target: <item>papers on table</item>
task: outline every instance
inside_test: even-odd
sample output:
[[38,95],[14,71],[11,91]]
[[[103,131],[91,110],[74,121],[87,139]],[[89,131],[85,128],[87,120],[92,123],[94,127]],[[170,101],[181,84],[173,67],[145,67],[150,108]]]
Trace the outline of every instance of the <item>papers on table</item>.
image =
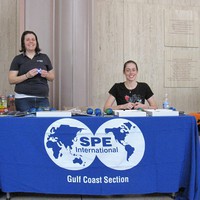
[[133,117],[150,116],[179,116],[179,111],[176,111],[168,109],[146,109],[144,110],[114,110],[114,114],[117,116],[122,117]]
[[36,113],[36,117],[71,117],[72,116],[71,112],[67,111],[39,111],[37,112]]
[[146,116],[146,112],[139,110],[114,110],[114,114],[120,117],[141,117]]
[[[114,115],[121,117],[136,117],[153,116],[179,116],[179,111],[175,111],[168,109],[147,109],[143,110],[114,110]],[[68,111],[63,110],[61,111],[40,111],[36,112],[36,117],[70,117],[74,115],[92,116],[93,115],[89,115],[85,112],[75,111],[74,110]]]
[[179,116],[179,111],[176,111],[168,109],[145,109],[144,111],[150,116]]

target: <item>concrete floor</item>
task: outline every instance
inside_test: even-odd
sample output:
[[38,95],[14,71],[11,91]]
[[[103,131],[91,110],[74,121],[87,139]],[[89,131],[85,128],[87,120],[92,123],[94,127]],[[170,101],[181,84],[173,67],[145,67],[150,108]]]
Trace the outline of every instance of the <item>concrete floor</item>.
[[[128,195],[110,196],[89,196],[71,195],[50,195],[42,194],[16,193],[11,193],[10,196],[11,198],[9,199],[14,200],[106,200],[104,199],[111,200],[120,200],[118,199],[125,200],[171,200],[173,199],[171,195],[169,194],[158,194],[140,195]],[[6,193],[5,195],[4,193],[0,195],[0,200],[6,200]]]

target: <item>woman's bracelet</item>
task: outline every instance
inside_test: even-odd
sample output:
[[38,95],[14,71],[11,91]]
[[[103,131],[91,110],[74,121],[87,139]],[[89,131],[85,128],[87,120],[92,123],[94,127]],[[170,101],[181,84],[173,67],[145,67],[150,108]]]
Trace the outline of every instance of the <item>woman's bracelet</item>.
[[45,78],[48,79],[49,72],[48,74],[48,71]]
[[25,75],[27,79],[29,79],[26,73]]

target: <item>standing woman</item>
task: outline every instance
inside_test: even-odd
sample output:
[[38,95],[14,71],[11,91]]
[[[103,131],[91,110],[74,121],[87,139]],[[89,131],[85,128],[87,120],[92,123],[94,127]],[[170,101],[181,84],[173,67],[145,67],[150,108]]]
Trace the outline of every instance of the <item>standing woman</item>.
[[[124,109],[122,110],[133,109],[148,109],[146,108],[153,109],[157,109],[157,106],[153,96],[153,93],[151,89],[148,85],[147,83],[141,82],[137,82],[136,80],[138,72],[138,67],[135,61],[129,60],[124,65],[123,72],[126,78],[125,82],[115,83],[111,89],[109,90],[109,94],[108,98],[105,103],[104,107],[104,111],[108,108],[112,108],[113,110],[117,110]],[[149,103],[145,104],[145,99]],[[117,105],[113,105],[116,100]]]
[[21,37],[21,51],[20,49],[21,54],[15,56],[11,64],[9,73],[8,78],[10,84],[15,84],[15,105],[17,111],[29,111],[31,108],[48,107],[50,106],[48,98],[49,90],[48,81],[54,81],[54,73],[53,68],[51,62],[49,58],[46,54],[40,53],[39,43],[36,34],[32,31],[24,31]]

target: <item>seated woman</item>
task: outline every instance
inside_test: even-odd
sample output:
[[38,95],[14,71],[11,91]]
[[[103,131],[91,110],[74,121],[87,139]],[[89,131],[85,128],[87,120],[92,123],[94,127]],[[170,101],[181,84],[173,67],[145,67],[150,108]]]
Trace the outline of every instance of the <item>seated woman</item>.
[[[137,63],[131,60],[128,60],[124,65],[123,72],[126,78],[125,82],[115,83],[111,89],[109,90],[109,94],[108,98],[105,103],[104,107],[104,111],[108,108],[110,108],[114,110],[118,110],[123,109],[123,110],[132,109],[157,109],[157,105],[154,99],[153,95],[154,95],[151,89],[148,85],[147,83],[141,82],[137,82],[136,80],[138,72],[138,68]],[[145,104],[145,100],[147,100],[148,104]],[[116,100],[117,105],[113,105]]]

